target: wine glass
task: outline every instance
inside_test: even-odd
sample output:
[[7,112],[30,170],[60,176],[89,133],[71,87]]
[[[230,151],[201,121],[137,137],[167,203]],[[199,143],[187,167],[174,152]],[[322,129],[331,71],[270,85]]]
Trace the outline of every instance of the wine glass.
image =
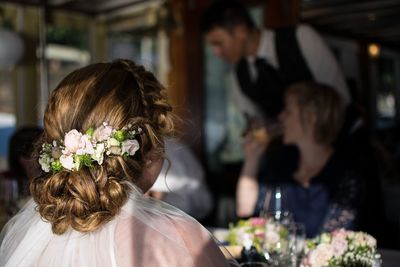
[[268,212],[266,216],[265,241],[263,245],[263,253],[266,260],[273,266],[288,266],[290,262],[293,244],[294,230],[294,222],[292,216],[289,212],[275,211],[277,212]]
[[297,222],[293,224],[293,235],[291,238],[292,242],[292,266],[299,266],[300,263],[304,255],[305,245],[306,247],[306,242],[305,225],[302,223],[297,223]]

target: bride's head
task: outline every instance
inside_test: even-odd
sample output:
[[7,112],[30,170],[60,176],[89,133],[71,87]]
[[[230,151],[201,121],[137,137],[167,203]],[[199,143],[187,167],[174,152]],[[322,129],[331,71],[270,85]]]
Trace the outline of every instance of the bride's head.
[[[53,233],[61,234],[70,228],[83,232],[93,231],[116,215],[128,198],[129,185],[131,181],[143,191],[148,191],[157,176],[163,162],[164,150],[163,138],[173,133],[173,117],[170,106],[167,102],[164,88],[150,72],[128,60],[118,60],[111,63],[98,63],[77,70],[68,75],[51,94],[44,116],[44,132],[42,143],[51,145],[57,153],[40,152],[43,174],[31,181],[31,193],[38,206],[41,216],[52,224]],[[90,148],[91,152],[77,150],[84,134],[92,141],[86,148]],[[105,128],[110,130],[104,140],[93,135],[93,131]],[[74,136],[79,138],[76,149],[71,148],[71,139],[74,143]],[[129,145],[135,145],[134,150],[127,150],[123,143],[124,139]],[[116,150],[112,150],[109,145],[118,138]],[[122,136],[114,136],[117,131],[122,132]]]

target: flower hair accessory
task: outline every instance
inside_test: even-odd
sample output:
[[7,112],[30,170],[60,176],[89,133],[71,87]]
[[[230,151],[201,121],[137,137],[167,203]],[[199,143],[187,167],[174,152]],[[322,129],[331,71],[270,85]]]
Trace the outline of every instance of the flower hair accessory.
[[104,121],[101,126],[95,129],[90,128],[83,134],[74,129],[65,134],[64,140],[56,141],[55,139],[52,144],[44,143],[40,152],[39,159],[39,163],[43,171],[47,172],[51,171],[55,173],[64,169],[72,171],[78,171],[82,166],[93,167],[95,162],[99,165],[103,164],[104,155],[111,156],[113,155],[126,157],[133,156],[140,147],[138,142],[134,137],[142,132],[142,128],[133,129],[133,126],[130,124],[119,130],[113,128]]

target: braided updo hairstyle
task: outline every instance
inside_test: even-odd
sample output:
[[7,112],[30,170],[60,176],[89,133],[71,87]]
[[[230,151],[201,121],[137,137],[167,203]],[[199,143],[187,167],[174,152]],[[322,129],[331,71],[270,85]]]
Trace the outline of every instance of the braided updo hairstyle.
[[62,234],[71,228],[81,232],[89,232],[97,229],[116,215],[127,200],[129,193],[129,183],[140,183],[141,175],[144,169],[146,155],[151,151],[160,157],[164,156],[164,149],[163,138],[172,135],[174,128],[174,118],[171,112],[171,107],[167,102],[165,89],[150,72],[128,60],[118,60],[111,63],[97,63],[77,70],[68,75],[51,94],[44,116],[44,134],[41,141],[50,143],[54,140],[62,140],[67,132],[73,129],[83,132],[92,127],[99,127],[104,121],[118,130],[129,124],[140,127],[143,131],[136,138],[140,145],[139,151],[133,156],[128,157],[116,156],[105,157],[102,165],[95,164],[94,168],[83,167],[78,171],[63,170],[56,173],[43,173],[38,177],[32,179],[30,187],[31,193],[38,206],[38,210],[43,218],[52,225],[52,231],[56,234]]

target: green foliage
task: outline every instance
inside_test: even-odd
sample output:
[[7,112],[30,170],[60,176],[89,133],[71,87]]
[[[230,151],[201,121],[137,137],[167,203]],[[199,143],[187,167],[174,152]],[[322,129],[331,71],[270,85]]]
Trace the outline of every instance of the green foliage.
[[64,27],[58,27],[49,25],[47,29],[47,42],[50,43],[63,45],[70,46],[84,50],[88,50],[88,35],[86,32],[73,29],[69,29]]
[[84,155],[75,155],[74,158],[76,166],[76,169],[79,170],[82,166],[93,167],[93,160],[90,155],[86,154]]
[[58,160],[57,160],[51,163],[51,170],[55,173],[61,171],[63,167],[60,161]]
[[116,131],[113,135],[114,138],[120,142],[122,142],[126,139],[126,135],[125,131],[121,130],[117,130],[119,131]]

